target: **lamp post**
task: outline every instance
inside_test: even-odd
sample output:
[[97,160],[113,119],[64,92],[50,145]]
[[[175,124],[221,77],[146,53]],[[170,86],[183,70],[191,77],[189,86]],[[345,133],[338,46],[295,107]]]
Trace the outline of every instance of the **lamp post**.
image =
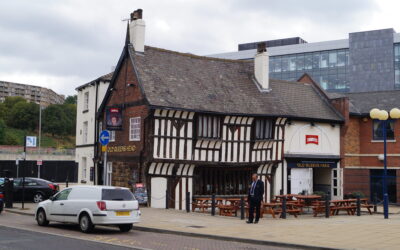
[[400,117],[400,110],[397,108],[393,108],[389,113],[385,110],[380,110],[376,108],[375,108],[370,111],[370,116],[372,119],[376,119],[381,121],[383,126],[383,130],[384,150],[384,165],[383,186],[383,196],[384,214],[384,218],[388,220],[388,203],[387,178],[387,126],[388,120],[389,118],[394,119],[399,119]]

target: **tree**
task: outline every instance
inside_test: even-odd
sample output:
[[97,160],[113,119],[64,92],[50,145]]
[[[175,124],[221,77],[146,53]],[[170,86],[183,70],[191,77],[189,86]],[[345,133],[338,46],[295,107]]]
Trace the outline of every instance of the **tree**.
[[74,96],[69,96],[65,99],[64,104],[77,104],[77,95],[72,95]]
[[38,125],[39,115],[39,105],[35,103],[31,103],[24,101],[25,102],[20,101],[22,102],[17,102],[12,108],[8,116],[7,124],[12,127],[22,129],[30,130],[32,131],[36,129]]

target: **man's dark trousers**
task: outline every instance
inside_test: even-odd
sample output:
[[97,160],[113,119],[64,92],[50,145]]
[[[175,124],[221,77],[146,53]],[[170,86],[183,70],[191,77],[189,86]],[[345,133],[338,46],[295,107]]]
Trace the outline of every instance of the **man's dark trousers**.
[[260,217],[260,212],[261,200],[254,198],[251,197],[249,203],[249,219],[248,217],[249,222],[253,222],[254,218],[254,209],[256,213],[255,221],[258,222]]

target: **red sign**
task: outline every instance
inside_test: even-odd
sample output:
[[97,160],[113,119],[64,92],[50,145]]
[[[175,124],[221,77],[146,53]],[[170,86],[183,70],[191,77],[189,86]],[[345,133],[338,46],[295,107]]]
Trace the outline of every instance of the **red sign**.
[[305,143],[308,144],[314,144],[318,145],[319,143],[319,139],[318,135],[306,135],[306,139]]
[[37,165],[40,166],[41,166],[43,162],[41,161],[43,160],[37,160]]
[[135,186],[137,188],[143,188],[144,186],[144,184],[142,183],[136,183]]

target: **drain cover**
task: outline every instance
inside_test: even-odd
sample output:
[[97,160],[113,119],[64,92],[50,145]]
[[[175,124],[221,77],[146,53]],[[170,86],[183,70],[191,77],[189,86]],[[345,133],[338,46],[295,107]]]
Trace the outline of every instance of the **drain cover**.
[[197,228],[204,228],[204,226],[191,225],[189,226],[186,227]]

